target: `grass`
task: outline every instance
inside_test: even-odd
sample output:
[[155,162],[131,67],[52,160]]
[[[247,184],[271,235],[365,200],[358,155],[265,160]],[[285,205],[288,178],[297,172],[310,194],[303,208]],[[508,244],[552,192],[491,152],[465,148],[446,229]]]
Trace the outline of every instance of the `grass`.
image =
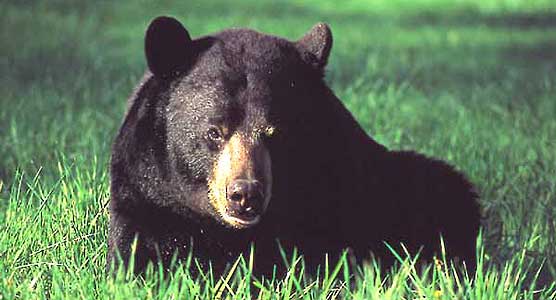
[[[252,292],[260,299],[556,299],[556,86],[556,6],[553,1],[487,0],[452,1],[422,0],[412,2],[351,0],[337,8],[334,1],[276,1],[272,2],[182,1],[92,2],[78,1],[3,1],[0,5],[0,72],[0,299],[192,299],[251,299]],[[303,276],[303,262],[292,257],[291,273],[283,280],[266,279],[263,283],[249,275],[249,258],[240,259],[228,275],[218,279],[209,274],[193,279],[187,272],[187,261],[165,278],[156,267],[142,279],[122,273],[116,278],[108,278],[104,271],[106,248],[109,189],[108,161],[110,144],[124,113],[126,99],[145,68],[142,47],[144,29],[152,17],[168,13],[181,19],[194,37],[232,26],[249,27],[296,40],[318,20],[330,23],[335,40],[326,80],[373,138],[393,149],[413,149],[449,161],[469,176],[479,190],[484,217],[477,274],[472,279],[453,272],[447,262],[434,264],[417,271],[408,257],[398,269],[383,273],[371,264],[354,271],[344,260],[339,266],[322,266],[326,270],[319,279]]]

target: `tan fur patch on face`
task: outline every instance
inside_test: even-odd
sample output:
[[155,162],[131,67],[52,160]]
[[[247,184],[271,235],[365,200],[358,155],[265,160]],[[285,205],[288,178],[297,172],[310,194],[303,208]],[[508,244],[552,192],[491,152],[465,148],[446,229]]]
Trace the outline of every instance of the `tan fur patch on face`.
[[272,126],[269,126],[265,128],[264,132],[267,137],[272,137],[274,134],[276,130],[276,128]]
[[268,127],[264,127],[256,129],[253,132],[253,137],[251,137],[255,140],[263,136],[269,137],[269,138],[273,136],[276,130],[276,128],[272,126],[266,126]]
[[[267,208],[270,197],[271,189],[270,156],[266,148],[261,145],[255,146],[251,146],[244,137],[236,133],[230,137],[228,141],[223,147],[213,167],[212,175],[208,182],[209,192],[209,199],[211,204],[226,223],[237,228],[242,228],[246,225],[236,218],[228,215],[227,210],[228,205],[227,194],[227,186],[233,181],[237,179],[262,180],[265,186],[265,202],[263,205],[263,211]],[[264,178],[255,178],[255,167],[263,167]],[[257,166],[254,164],[261,164]]]

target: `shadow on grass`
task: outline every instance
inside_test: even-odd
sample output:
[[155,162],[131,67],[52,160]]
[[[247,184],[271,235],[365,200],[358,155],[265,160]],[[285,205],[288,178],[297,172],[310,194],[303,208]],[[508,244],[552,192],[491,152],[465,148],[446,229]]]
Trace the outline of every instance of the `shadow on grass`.
[[401,20],[403,24],[410,27],[427,25],[432,26],[469,26],[484,25],[489,27],[528,28],[543,28],[556,27],[556,12],[513,12],[493,14],[485,14],[473,8],[467,8],[459,10],[441,13],[433,11],[422,11]]
[[502,54],[505,59],[512,61],[518,60],[523,62],[528,63],[532,61],[544,61],[546,62],[545,66],[551,65],[554,66],[556,65],[556,40],[554,41],[546,41],[541,43],[530,45],[511,45],[506,48],[502,50]]

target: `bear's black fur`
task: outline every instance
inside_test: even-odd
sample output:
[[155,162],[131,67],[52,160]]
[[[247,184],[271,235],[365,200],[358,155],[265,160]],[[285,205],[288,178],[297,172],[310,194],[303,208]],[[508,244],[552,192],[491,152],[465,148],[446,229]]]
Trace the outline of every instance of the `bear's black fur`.
[[[327,25],[319,23],[301,39],[295,42],[245,29],[235,29],[192,40],[184,27],[176,19],[160,17],[152,22],[146,34],[145,47],[149,69],[130,99],[127,114],[113,145],[111,167],[110,232],[108,260],[110,264],[118,252],[126,263],[129,259],[132,241],[137,237],[135,262],[137,270],[142,270],[148,262],[160,260],[167,265],[175,252],[182,259],[191,251],[205,267],[210,260],[217,273],[240,254],[248,251],[252,242],[255,246],[255,272],[268,275],[275,264],[282,264],[277,240],[288,254],[296,246],[304,256],[306,264],[311,268],[324,262],[325,252],[335,259],[348,247],[359,262],[366,259],[373,253],[384,261],[392,261],[384,242],[394,246],[404,243],[410,251],[428,258],[439,251],[441,234],[444,239],[449,257],[458,257],[472,267],[475,263],[475,244],[480,219],[477,196],[471,184],[459,173],[445,163],[413,152],[390,151],[369,137],[324,82],[323,75],[333,38]],[[237,187],[244,181],[253,185]]]

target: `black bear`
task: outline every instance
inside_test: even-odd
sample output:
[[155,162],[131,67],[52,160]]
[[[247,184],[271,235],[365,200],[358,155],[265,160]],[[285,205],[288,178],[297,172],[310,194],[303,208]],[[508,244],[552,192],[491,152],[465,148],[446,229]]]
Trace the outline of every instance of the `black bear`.
[[204,267],[210,262],[214,271],[220,272],[239,255],[254,247],[256,274],[270,274],[282,261],[279,245],[289,254],[295,246],[303,256],[309,270],[324,262],[325,253],[334,260],[347,248],[358,263],[374,256],[388,262],[392,256],[385,243],[395,247],[403,243],[411,253],[429,258],[439,251],[441,235],[449,257],[464,260],[469,267],[475,264],[475,246],[480,217],[476,191],[467,180],[446,163],[412,152],[390,151],[370,138],[324,82],[324,71],[332,44],[331,32],[327,24],[318,24],[296,42],[246,29],[232,29],[193,40],[179,21],[169,17],[159,17],[152,21],[146,33],[145,48],[148,70],[129,100],[127,113],[113,145],[111,163],[110,230],[108,260],[109,266],[119,252],[125,263],[129,261],[133,241],[137,238],[135,264],[136,270],[143,270],[147,263],[159,261],[167,265],[175,254],[180,259],[192,253]]

